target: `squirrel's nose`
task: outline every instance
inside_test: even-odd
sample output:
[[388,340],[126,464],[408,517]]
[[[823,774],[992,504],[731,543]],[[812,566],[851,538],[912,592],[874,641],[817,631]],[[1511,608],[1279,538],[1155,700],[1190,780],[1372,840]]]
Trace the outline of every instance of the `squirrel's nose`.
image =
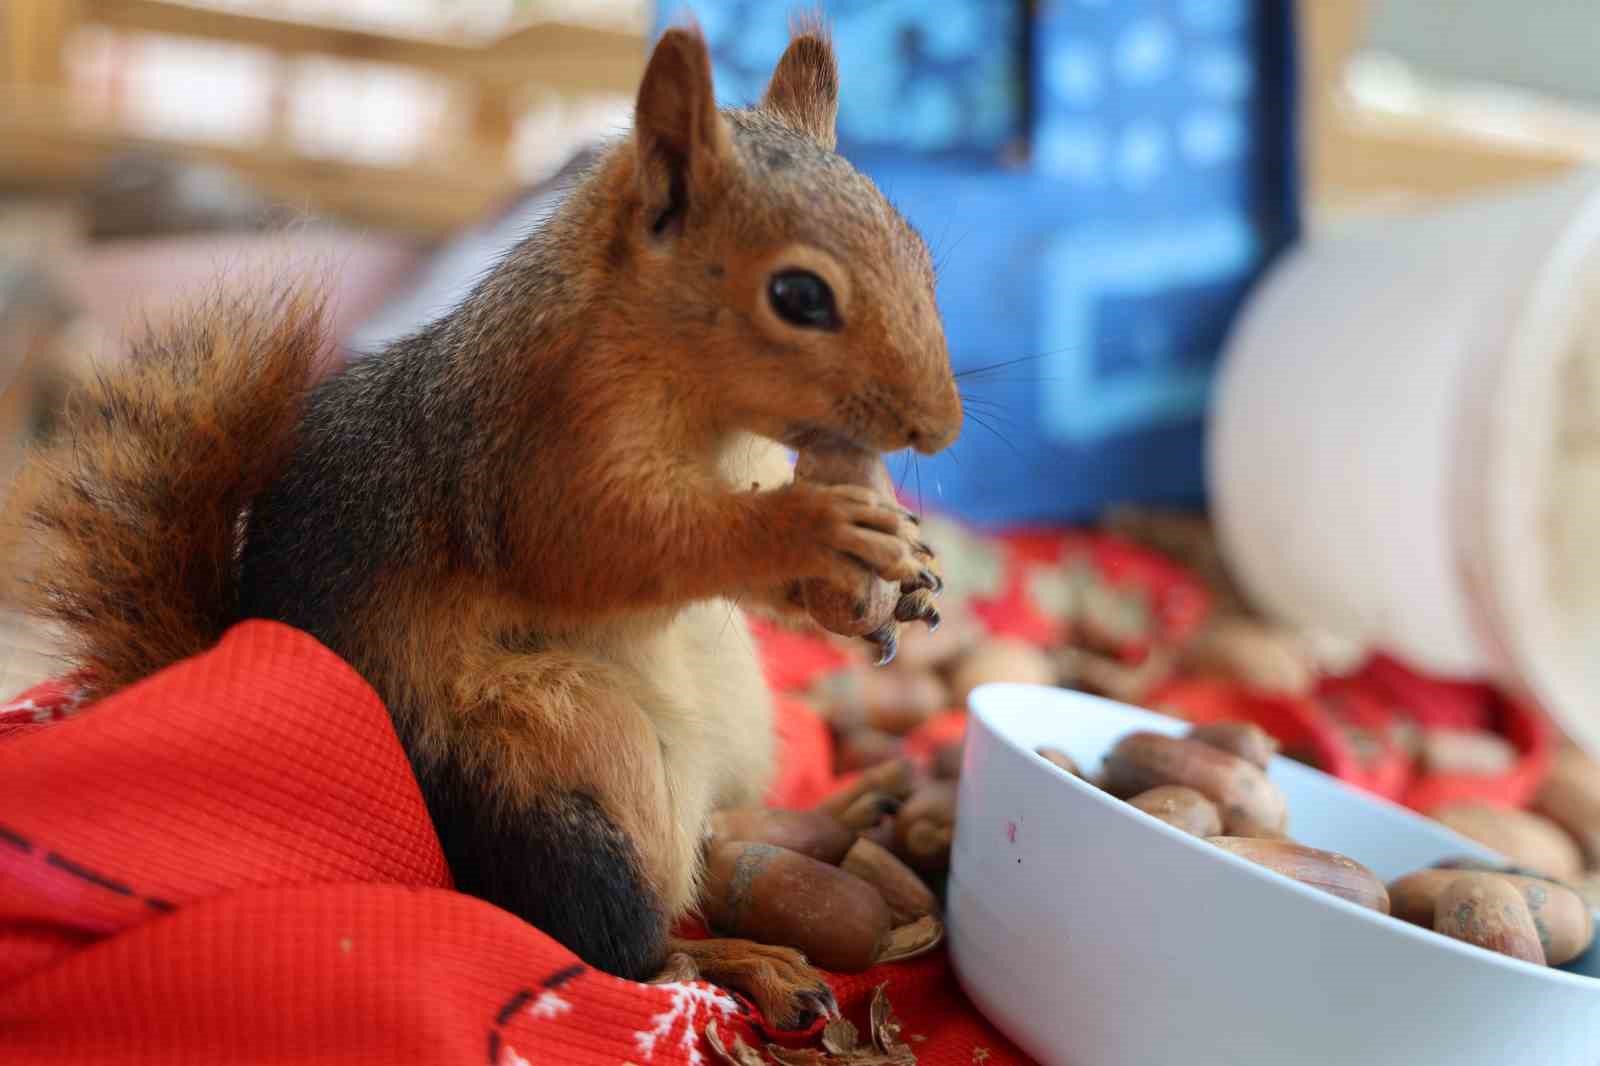
[[908,446],[926,455],[934,455],[948,447],[958,438],[964,418],[962,400],[954,379],[946,374],[944,388],[937,402],[923,406],[906,424]]
[[928,425],[912,428],[908,434],[908,443],[911,448],[926,455],[934,455],[950,445],[958,437],[960,426],[960,415],[953,421],[935,425]]
[[943,402],[937,405],[937,410],[923,412],[923,417],[911,427],[909,434],[909,445],[921,453],[929,455],[936,454],[951,445],[959,437],[964,417],[963,405],[955,381],[948,378]]

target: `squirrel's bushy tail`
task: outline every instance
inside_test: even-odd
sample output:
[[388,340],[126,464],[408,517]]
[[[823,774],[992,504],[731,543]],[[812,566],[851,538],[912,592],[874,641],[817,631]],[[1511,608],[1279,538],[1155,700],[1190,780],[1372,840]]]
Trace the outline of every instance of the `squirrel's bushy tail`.
[[30,540],[34,557],[18,591],[27,609],[63,628],[71,658],[96,694],[107,693],[208,648],[238,617],[238,550],[248,507],[287,461],[317,360],[327,347],[322,301],[301,290],[288,290],[253,299],[218,297],[140,338],[127,360],[87,381],[71,402],[52,440],[23,469],[7,506],[7,525]]

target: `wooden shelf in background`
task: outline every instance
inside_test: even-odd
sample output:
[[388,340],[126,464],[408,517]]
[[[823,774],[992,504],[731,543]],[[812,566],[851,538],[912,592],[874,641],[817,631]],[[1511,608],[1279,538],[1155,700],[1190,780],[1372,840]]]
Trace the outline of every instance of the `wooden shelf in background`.
[[1344,78],[1349,61],[1360,49],[1370,0],[1299,0],[1296,10],[1301,47],[1301,133],[1306,206],[1314,218],[1439,201],[1530,179],[1554,176],[1573,166],[1577,158],[1556,148],[1496,145],[1420,122],[1372,114],[1359,107],[1345,89]]
[[63,669],[60,642],[35,622],[11,609],[0,608],[0,704],[8,701],[34,685],[59,675]]
[[0,177],[16,181],[76,183],[88,180],[110,154],[137,150],[152,151],[228,165],[267,194],[289,205],[423,236],[441,235],[477,221],[515,191],[516,183],[508,172],[481,174],[474,168],[381,167],[340,160],[327,160],[244,147],[156,139],[83,120],[64,105],[36,99],[0,111]]
[[351,24],[302,21],[214,9],[172,0],[80,0],[82,20],[121,30],[168,34],[237,43],[282,53],[326,55],[351,60],[390,63],[516,91],[545,87],[564,93],[632,93],[646,58],[642,37],[625,31],[572,23],[543,21],[523,26],[497,38],[443,40],[381,32]]
[[[533,95],[566,101],[633,93],[647,56],[641,32],[539,18],[490,37],[439,39],[392,33],[350,22],[315,22],[211,8],[177,0],[0,0],[0,183],[53,183],[59,188],[89,179],[110,155],[137,148],[228,165],[266,194],[309,211],[423,235],[444,234],[476,221],[513,193],[521,181],[512,152],[519,117]],[[73,109],[63,54],[75,32],[89,25],[124,35],[160,34],[249,46],[278,56],[386,63],[448,82],[469,119],[462,128],[440,128],[437,144],[405,162],[385,166],[310,154],[287,142],[281,120],[257,143],[223,144],[149,136],[123,125],[115,107],[100,115]]]

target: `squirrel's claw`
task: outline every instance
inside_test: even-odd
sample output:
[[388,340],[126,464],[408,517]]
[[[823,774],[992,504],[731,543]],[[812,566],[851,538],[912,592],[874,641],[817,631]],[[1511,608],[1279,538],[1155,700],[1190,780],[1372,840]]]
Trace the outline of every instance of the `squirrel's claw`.
[[916,588],[903,595],[896,604],[893,620],[864,638],[879,648],[878,665],[886,665],[894,658],[897,651],[900,625],[921,621],[928,626],[930,632],[936,630],[941,622],[941,615],[933,603],[934,592],[927,588]]
[[[926,541],[915,539],[912,546],[914,555],[922,565],[914,579],[903,584],[901,590],[903,594],[912,595],[922,589],[931,590],[932,594],[936,595],[943,591],[944,583],[940,574],[935,551]],[[910,621],[908,617],[901,621]]]
[[896,656],[898,648],[898,624],[892,620],[866,636],[866,640],[878,648],[878,657],[875,662],[876,667],[888,666]]
[[895,620],[902,623],[908,623],[927,618],[928,614],[933,610],[932,595],[926,590],[917,589],[903,595],[896,604],[894,615]]
[[833,1019],[840,1016],[840,1010],[833,993],[826,985],[819,984],[816,988],[802,992],[797,997],[799,1012],[793,1027],[796,1031],[808,1029],[819,1019]]

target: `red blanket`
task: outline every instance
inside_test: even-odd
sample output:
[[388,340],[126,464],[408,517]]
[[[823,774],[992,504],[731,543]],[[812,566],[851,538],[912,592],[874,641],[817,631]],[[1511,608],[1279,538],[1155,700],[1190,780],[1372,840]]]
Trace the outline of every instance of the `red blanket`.
[[[217,648],[91,707],[78,707],[69,683],[44,685],[0,711],[0,1031],[0,1062],[154,1064],[298,1063],[677,1064],[715,1061],[701,1034],[709,1020],[755,1046],[772,1036],[745,1003],[707,984],[640,986],[590,970],[541,932],[489,904],[455,893],[418,789],[379,699],[344,663],[304,634],[272,623],[238,626]],[[832,982],[840,1004],[863,1029],[869,995],[882,982],[922,1063],[932,1066],[1029,1062],[963,999],[943,953]],[[807,804],[830,783],[825,733],[805,708],[786,702],[779,717],[785,751],[774,803]]]

